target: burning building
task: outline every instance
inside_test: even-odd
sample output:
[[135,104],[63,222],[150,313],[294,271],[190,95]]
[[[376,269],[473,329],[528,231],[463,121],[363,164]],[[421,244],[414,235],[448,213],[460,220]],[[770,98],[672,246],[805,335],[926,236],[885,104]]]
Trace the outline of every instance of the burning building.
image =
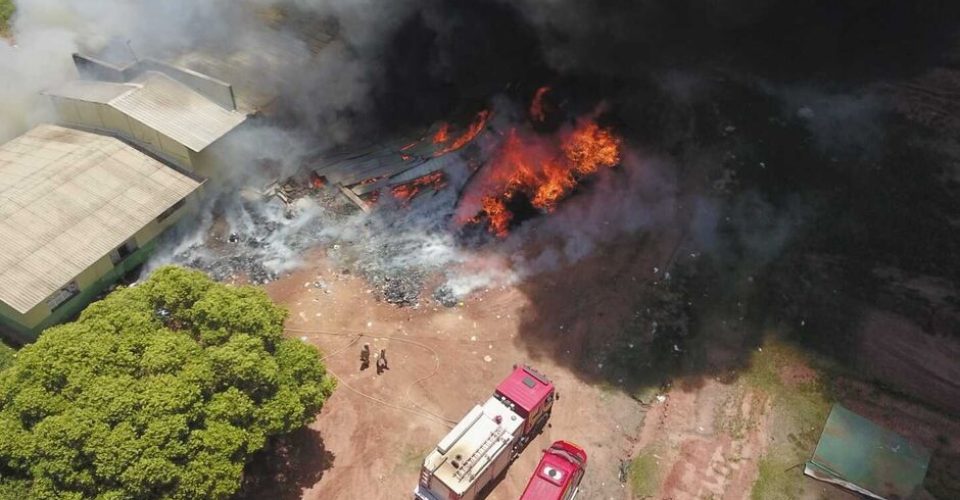
[[82,309],[99,293],[127,272],[144,262],[153,250],[157,236],[181,218],[202,183],[200,179],[180,171],[116,138],[52,125],[41,125],[0,147],[0,272],[0,332],[20,342],[32,342],[43,329],[68,319]]
[[[487,110],[480,110],[467,125],[453,129],[448,122],[440,122],[416,134],[404,136],[377,144],[323,153],[311,162],[310,170],[317,176],[339,186],[346,196],[365,210],[369,210],[369,202],[376,201],[381,193],[388,193],[402,202],[408,202],[413,198],[429,190],[436,191],[449,185],[451,178],[466,179],[469,173],[463,171],[477,168],[482,157],[478,150],[466,148],[478,140],[484,132],[494,130],[489,123],[491,112]],[[461,181],[454,188],[460,188]]]

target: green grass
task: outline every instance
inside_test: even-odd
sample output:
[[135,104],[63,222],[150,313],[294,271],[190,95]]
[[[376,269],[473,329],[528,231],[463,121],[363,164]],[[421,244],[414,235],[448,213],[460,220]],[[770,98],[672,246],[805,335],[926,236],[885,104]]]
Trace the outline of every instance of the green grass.
[[636,497],[642,498],[655,495],[657,491],[659,483],[659,474],[657,462],[652,452],[648,452],[640,453],[631,463],[629,469],[629,483],[632,491]]
[[7,34],[9,29],[9,21],[15,11],[15,7],[12,0],[0,0],[0,36],[3,36]]
[[791,365],[811,366],[811,360],[800,349],[776,339],[771,339],[763,346],[763,350],[754,354],[750,367],[743,375],[743,382],[762,391],[771,398],[772,422],[771,429],[778,435],[759,462],[759,473],[751,495],[753,500],[780,499],[790,499],[799,497],[802,491],[803,479],[801,464],[812,455],[834,398],[830,390],[829,377],[819,372],[816,380],[787,386],[780,375],[781,367]]
[[802,468],[794,467],[797,463],[790,463],[772,453],[768,452],[758,463],[758,478],[753,487],[751,494],[751,500],[791,500],[800,497],[802,489]]

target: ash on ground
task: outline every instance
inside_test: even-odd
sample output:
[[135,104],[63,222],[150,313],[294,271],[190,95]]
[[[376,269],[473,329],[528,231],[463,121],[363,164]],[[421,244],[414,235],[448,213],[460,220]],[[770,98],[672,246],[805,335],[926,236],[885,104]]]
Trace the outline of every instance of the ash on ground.
[[455,307],[460,301],[460,297],[457,296],[450,287],[444,285],[435,289],[433,296],[434,301],[446,307]]
[[[232,283],[268,284],[303,264],[301,256],[311,249],[323,249],[335,266],[367,280],[380,300],[403,307],[418,307],[428,277],[444,271],[448,265],[458,259],[457,245],[444,224],[453,204],[439,196],[434,196],[414,207],[396,207],[365,214],[331,187],[312,188],[288,182],[279,186],[272,185],[269,192],[248,190],[221,194],[201,208],[196,220],[184,221],[178,229],[167,236],[148,269],[164,264],[176,264],[205,271],[218,281]],[[434,292],[433,298],[444,305],[456,304],[460,299],[448,288]]]

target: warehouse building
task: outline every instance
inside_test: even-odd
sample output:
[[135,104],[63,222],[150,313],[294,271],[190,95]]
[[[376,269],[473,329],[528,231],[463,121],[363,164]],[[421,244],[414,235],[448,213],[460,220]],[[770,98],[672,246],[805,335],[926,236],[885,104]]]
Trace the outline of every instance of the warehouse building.
[[153,249],[156,237],[183,215],[203,181],[198,176],[173,168],[156,157],[115,137],[51,125],[41,125],[0,147],[0,333],[20,343],[33,341],[44,328],[68,319],[81,310],[99,293],[128,271],[142,263]]
[[218,165],[214,145],[246,120],[247,114],[237,111],[232,87],[228,84],[193,71],[146,58],[121,67],[75,53],[74,60],[82,79],[71,81],[45,92],[52,100],[62,123],[78,128],[114,135],[129,141],[186,170],[210,178],[224,173]]

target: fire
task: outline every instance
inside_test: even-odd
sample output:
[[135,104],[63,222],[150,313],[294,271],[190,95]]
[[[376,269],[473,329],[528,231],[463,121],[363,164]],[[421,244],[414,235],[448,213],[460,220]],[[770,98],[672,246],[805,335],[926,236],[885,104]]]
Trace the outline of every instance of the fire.
[[441,171],[437,171],[430,174],[417,178],[410,182],[393,187],[391,191],[394,197],[403,202],[408,202],[422,192],[424,189],[431,188],[435,190],[439,190],[446,186],[446,175]]
[[537,89],[532,100],[529,110],[530,117],[533,121],[542,123],[546,117],[546,111],[544,105],[544,96],[552,89],[548,86],[544,86]]
[[[490,116],[489,110],[482,110],[476,115],[467,129],[458,138],[451,140],[449,144],[435,152],[433,156],[439,156],[459,149],[472,141],[484,128]],[[446,130],[443,125],[438,133],[442,131],[446,134]],[[437,134],[434,138],[436,143]]]
[[434,144],[440,145],[446,143],[449,139],[449,124],[443,121],[440,126],[440,127],[434,135],[432,140]]
[[[507,208],[505,200],[495,196],[488,195],[483,197],[482,202],[482,210],[487,216],[489,223],[489,231],[499,237],[505,237],[508,233],[509,225],[513,218],[513,214]],[[512,196],[508,194],[505,196]]]
[[574,166],[578,174],[588,175],[596,172],[599,168],[613,166],[619,163],[621,142],[610,130],[600,128],[598,124],[592,121],[585,121],[579,126],[561,146],[565,156]]
[[557,137],[545,139],[531,134],[523,135],[515,129],[511,130],[487,169],[486,179],[480,184],[484,187],[480,197],[480,214],[472,217],[460,218],[461,222],[480,223],[485,215],[490,232],[500,237],[505,237],[514,216],[509,207],[521,195],[535,208],[545,212],[552,212],[562,200],[568,196],[582,179],[596,173],[602,168],[608,168],[620,164],[622,141],[612,130],[602,127],[591,119],[583,119],[578,122],[574,129],[561,134]]

